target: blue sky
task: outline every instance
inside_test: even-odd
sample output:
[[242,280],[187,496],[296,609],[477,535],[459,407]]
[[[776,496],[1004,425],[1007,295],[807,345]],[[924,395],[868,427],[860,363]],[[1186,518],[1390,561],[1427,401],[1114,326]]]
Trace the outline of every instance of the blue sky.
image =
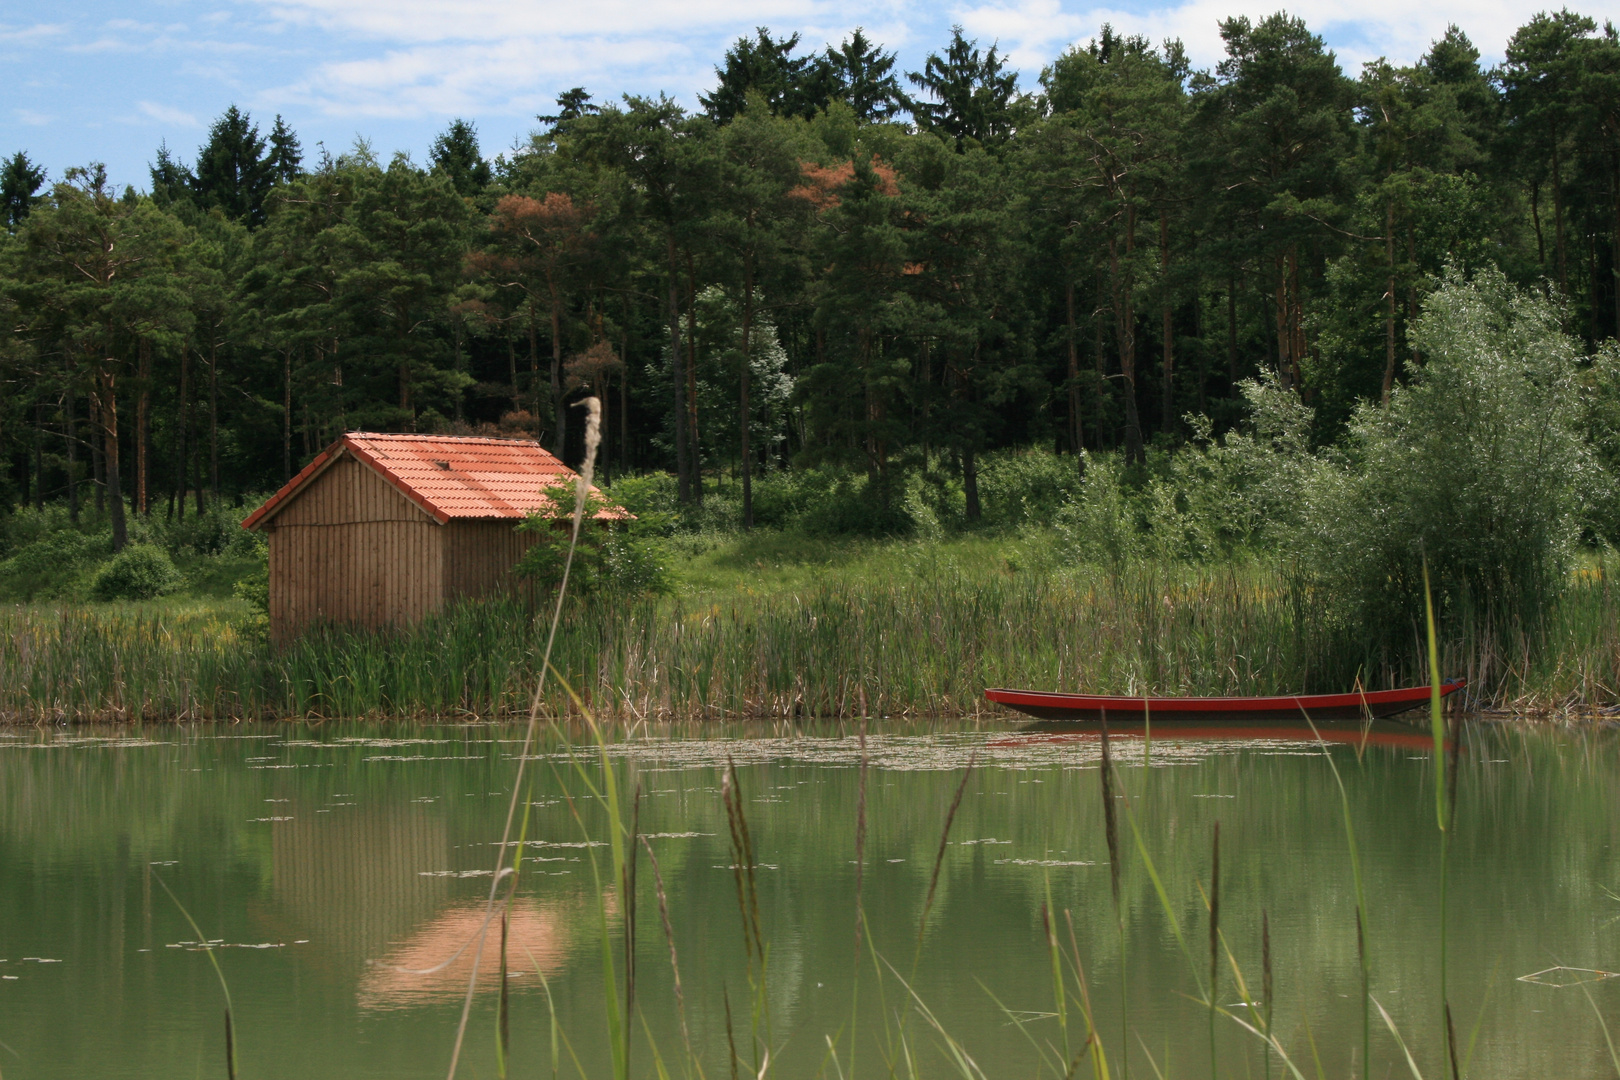
[[[985,44],[998,41],[1030,87],[1041,67],[1070,43],[1088,40],[1105,20],[1125,31],[1182,39],[1196,65],[1212,65],[1221,54],[1216,22],[1231,13],[1262,17],[1278,5],[1250,0],[1103,0],[832,0],[207,0],[83,0],[77,4],[6,0],[0,15],[0,155],[23,149],[58,178],[67,166],[104,160],[114,182],[146,186],[148,166],[160,141],[190,162],[212,118],[234,101],[267,127],[278,112],[286,117],[311,153],[319,142],[339,152],[364,135],[381,155],[402,149],[422,161],[435,134],[458,116],[476,122],[486,153],[492,155],[525,135],[561,90],[582,84],[600,98],[665,90],[687,103],[713,84],[713,68],[730,42],[761,24],[780,34],[797,30],[812,47],[840,40],[857,25],[900,56],[901,67],[914,71],[957,22]],[[1505,41],[1540,5],[1510,0],[1306,0],[1290,7],[1336,50],[1348,73],[1380,54],[1402,62],[1414,59],[1453,21],[1462,27],[1490,61],[1499,58]]]

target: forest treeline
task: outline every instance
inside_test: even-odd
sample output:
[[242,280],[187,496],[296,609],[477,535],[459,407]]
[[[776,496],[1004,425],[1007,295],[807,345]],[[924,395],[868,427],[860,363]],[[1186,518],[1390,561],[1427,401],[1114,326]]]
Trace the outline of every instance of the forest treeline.
[[1559,304],[1565,330],[1590,351],[1616,333],[1620,301],[1620,43],[1614,27],[1566,10],[1536,16],[1514,34],[1495,68],[1455,26],[1411,64],[1377,60],[1350,74],[1297,17],[1222,21],[1225,56],[1212,70],[1193,70],[1180,46],[1111,32],[1061,54],[1026,91],[999,51],[955,34],[914,73],[860,33],[818,54],[762,29],[729,50],[697,112],[664,96],[600,102],[581,87],[564,93],[522,148],[487,160],[468,121],[449,125],[424,163],[381,157],[363,140],[343,154],[310,154],[279,116],[268,133],[233,105],[189,163],[159,147],[146,190],[117,189],[97,163],[51,177],[19,151],[0,172],[1,503],[105,507],[121,547],[126,513],[178,515],[279,485],[344,429],[533,435],[571,461],[579,455],[578,397],[603,396],[608,474],[670,469],[684,503],[697,504],[719,469],[741,478],[743,524],[752,523],[750,479],[765,469],[820,466],[849,473],[880,503],[919,471],[950,473],[975,520],[982,456],[1001,448],[1116,449],[1132,464],[1151,446],[1231,427],[1245,412],[1244,381],[1261,374],[1311,407],[1317,444],[1338,439],[1359,401],[1385,402],[1426,360],[1409,327],[1444,274],[1493,270]]

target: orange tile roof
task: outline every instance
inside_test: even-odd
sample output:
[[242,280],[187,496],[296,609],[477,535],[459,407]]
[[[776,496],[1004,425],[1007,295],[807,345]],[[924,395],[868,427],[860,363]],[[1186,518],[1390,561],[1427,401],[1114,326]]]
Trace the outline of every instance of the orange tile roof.
[[[345,452],[373,468],[403,494],[442,524],[454,519],[518,519],[538,511],[569,512],[572,508],[572,485],[578,475],[535,442],[496,439],[354,432],[345,435],[325,450],[243,522],[243,527],[253,530]],[[612,506],[596,512],[597,519],[617,519],[628,515]]]

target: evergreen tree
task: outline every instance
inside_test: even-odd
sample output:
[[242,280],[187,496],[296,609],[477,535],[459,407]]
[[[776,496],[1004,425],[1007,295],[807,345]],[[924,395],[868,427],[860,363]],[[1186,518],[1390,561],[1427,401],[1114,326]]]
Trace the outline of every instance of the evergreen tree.
[[833,94],[846,102],[860,123],[886,122],[909,108],[909,101],[894,72],[895,54],[868,40],[861,28],[857,28],[837,49],[829,45],[824,58],[837,84]]
[[491,167],[481,155],[475,126],[458,118],[434,141],[430,153],[434,171],[442,173],[447,177],[458,194],[467,197],[479,194],[489,185],[492,175]]
[[289,184],[300,175],[302,158],[301,145],[296,135],[278,113],[268,141],[269,148],[266,162],[273,184]]
[[982,55],[975,40],[965,39],[960,25],[952,27],[952,38],[943,56],[935,52],[928,55],[922,72],[910,72],[906,77],[932,100],[914,100],[909,108],[920,127],[951,138],[960,151],[969,139],[987,146],[999,145],[1011,136],[1015,127],[1014,107],[1018,99],[1016,71],[1007,70],[995,44]]
[[265,155],[267,145],[249,115],[232,104],[211,127],[208,141],[199,149],[193,186],[198,204],[206,209],[218,207],[230,218],[255,227],[263,222],[265,197],[275,181],[272,162]]
[[836,94],[835,63],[830,55],[792,56],[800,41],[800,34],[774,40],[767,28],[759,27],[755,39],[739,38],[725,56],[724,64],[714,69],[719,82],[715,90],[698,98],[709,117],[717,123],[726,123],[742,111],[750,93],[760,94],[770,111],[776,115],[811,117]]
[[1538,14],[1516,32],[1508,44],[1498,77],[1503,89],[1503,103],[1521,175],[1529,186],[1538,245],[1545,252],[1541,199],[1550,194],[1553,238],[1553,262],[1547,270],[1563,294],[1569,294],[1570,269],[1566,188],[1575,151],[1572,141],[1579,128],[1583,62],[1595,25],[1592,19],[1565,10]]
[[46,172],[31,162],[25,152],[17,151],[0,169],[0,223],[10,230],[16,230],[25,220],[36,201],[36,197],[46,178]]
[[189,203],[197,180],[188,166],[175,159],[164,140],[156,151],[156,160],[149,168],[151,183],[151,196],[156,204],[167,209],[182,203]]
[[553,139],[566,135],[570,124],[583,117],[600,113],[600,108],[592,102],[592,95],[583,87],[576,87],[563,92],[555,99],[559,111],[553,115],[541,115],[536,118],[540,123],[547,125],[546,138]]

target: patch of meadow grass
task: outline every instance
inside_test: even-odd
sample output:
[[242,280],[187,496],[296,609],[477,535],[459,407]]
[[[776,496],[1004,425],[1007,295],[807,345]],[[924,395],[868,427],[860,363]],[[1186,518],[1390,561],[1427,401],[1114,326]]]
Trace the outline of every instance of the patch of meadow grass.
[[[983,688],[994,685],[1125,694],[1263,694],[1382,686],[1426,680],[1421,623],[1413,628],[1416,657],[1396,661],[1351,649],[1318,614],[1311,589],[1282,564],[1254,559],[1217,565],[1136,561],[1113,567],[1062,563],[1052,542],[1028,531],[936,542],[861,540],[840,543],[763,534],[715,544],[691,559],[698,567],[675,596],[564,605],[552,662],[604,722],[981,714]],[[533,612],[510,599],[457,605],[400,630],[316,629],[282,651],[272,651],[244,601],[169,596],[149,603],[0,607],[0,714],[14,721],[266,717],[456,718],[525,712],[545,642]],[[1474,701],[1532,709],[1611,703],[1620,684],[1620,600],[1612,586],[1612,556],[1583,563],[1558,603],[1533,626],[1508,632],[1458,603],[1441,615],[1440,668],[1469,676]],[[555,684],[541,703],[550,716],[574,709]]]

